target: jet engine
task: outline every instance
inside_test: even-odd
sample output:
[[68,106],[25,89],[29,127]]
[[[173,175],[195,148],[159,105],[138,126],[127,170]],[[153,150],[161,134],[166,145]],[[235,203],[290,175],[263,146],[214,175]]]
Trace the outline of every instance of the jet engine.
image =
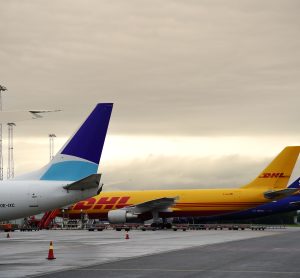
[[136,215],[132,213],[125,210],[119,209],[115,210],[112,210],[108,212],[108,219],[111,224],[118,224],[134,222],[138,222],[138,215]]

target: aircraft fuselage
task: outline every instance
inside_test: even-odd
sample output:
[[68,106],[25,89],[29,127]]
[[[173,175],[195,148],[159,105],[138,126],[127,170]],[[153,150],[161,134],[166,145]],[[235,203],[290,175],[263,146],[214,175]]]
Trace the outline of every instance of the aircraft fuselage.
[[67,190],[63,188],[63,186],[73,182],[59,181],[48,181],[36,180],[32,181],[28,180],[24,181],[13,180],[11,181],[4,181],[0,183],[0,221],[20,218],[41,213],[42,212],[65,206],[95,195],[96,193],[96,189],[88,189],[83,191],[77,190]]
[[168,217],[191,216],[208,216],[219,215],[241,211],[256,207],[263,204],[270,202],[270,200],[265,198],[262,190],[254,189],[248,189],[234,188],[232,189],[202,189],[180,190],[156,190],[113,192],[102,192],[100,196],[93,197],[78,203],[69,208],[67,212],[70,217],[77,217],[82,213],[87,213],[92,218],[106,218],[109,211],[139,204],[147,201],[165,197],[177,197],[176,204],[166,211],[160,213],[160,216]]

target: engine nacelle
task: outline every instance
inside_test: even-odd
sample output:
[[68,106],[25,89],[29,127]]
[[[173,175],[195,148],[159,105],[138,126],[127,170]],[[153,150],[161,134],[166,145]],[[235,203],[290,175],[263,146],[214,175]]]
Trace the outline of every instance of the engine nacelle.
[[111,224],[120,224],[133,222],[137,222],[138,220],[138,216],[129,212],[125,210],[119,209],[115,210],[112,210],[108,212],[108,219]]

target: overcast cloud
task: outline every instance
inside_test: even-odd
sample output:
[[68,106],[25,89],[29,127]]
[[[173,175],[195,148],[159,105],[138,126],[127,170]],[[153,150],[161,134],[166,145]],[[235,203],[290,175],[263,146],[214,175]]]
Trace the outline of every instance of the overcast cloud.
[[[47,159],[48,142],[46,137],[39,150],[29,151],[41,137],[53,132],[62,138],[70,135],[97,102],[114,102],[115,104],[109,132],[111,136],[123,136],[194,137],[200,140],[203,136],[221,139],[230,136],[251,138],[258,145],[267,137],[269,141],[266,154],[262,153],[258,162],[247,162],[248,154],[240,153],[232,146],[224,145],[235,158],[251,172],[255,170],[288,144],[299,144],[300,62],[300,2],[296,0],[267,0],[203,1],[199,0],[173,1],[169,0],[157,1],[132,0],[128,1],[80,0],[32,1],[0,0],[0,83],[9,89],[3,99],[6,110],[43,109],[62,109],[64,111],[41,120],[19,123],[15,134],[21,139],[16,147],[17,157],[16,165],[22,173],[26,168],[23,164],[43,155],[38,164]],[[123,180],[130,180],[134,175],[140,184],[152,184],[156,179],[156,186],[162,178],[166,187],[181,183],[193,186],[200,177],[208,178],[208,174],[215,174],[211,181],[217,185],[223,185],[224,179],[235,184],[239,181],[235,171],[230,172],[221,166],[229,154],[220,154],[218,160],[209,164],[221,170],[221,176],[203,166],[207,160],[199,154],[199,159],[182,154],[179,161],[175,151],[166,155],[158,154],[149,160],[147,150],[134,157],[128,156],[122,162],[108,159],[109,153],[104,156],[110,175],[118,173]],[[141,170],[156,165],[160,160],[160,170],[148,175]],[[24,137],[30,135],[33,141],[24,145]],[[144,146],[146,150],[149,143],[146,139]],[[28,146],[26,157],[23,146]],[[211,155],[216,155],[211,145]]]

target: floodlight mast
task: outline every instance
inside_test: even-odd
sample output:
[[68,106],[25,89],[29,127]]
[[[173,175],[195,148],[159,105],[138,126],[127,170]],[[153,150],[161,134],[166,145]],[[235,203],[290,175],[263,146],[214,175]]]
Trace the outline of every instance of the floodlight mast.
[[13,150],[14,152],[13,141],[13,127],[17,125],[14,123],[9,123],[7,124],[8,126],[8,164],[7,175],[7,179],[15,178],[14,177],[14,157]]
[[54,157],[54,138],[57,136],[54,134],[49,134],[49,138],[50,150],[50,162]]
[[[2,123],[0,123],[0,180],[3,180],[3,161],[2,144],[3,143],[2,136]],[[2,92],[7,91],[7,88],[1,85],[0,86],[0,111],[2,111]]]

